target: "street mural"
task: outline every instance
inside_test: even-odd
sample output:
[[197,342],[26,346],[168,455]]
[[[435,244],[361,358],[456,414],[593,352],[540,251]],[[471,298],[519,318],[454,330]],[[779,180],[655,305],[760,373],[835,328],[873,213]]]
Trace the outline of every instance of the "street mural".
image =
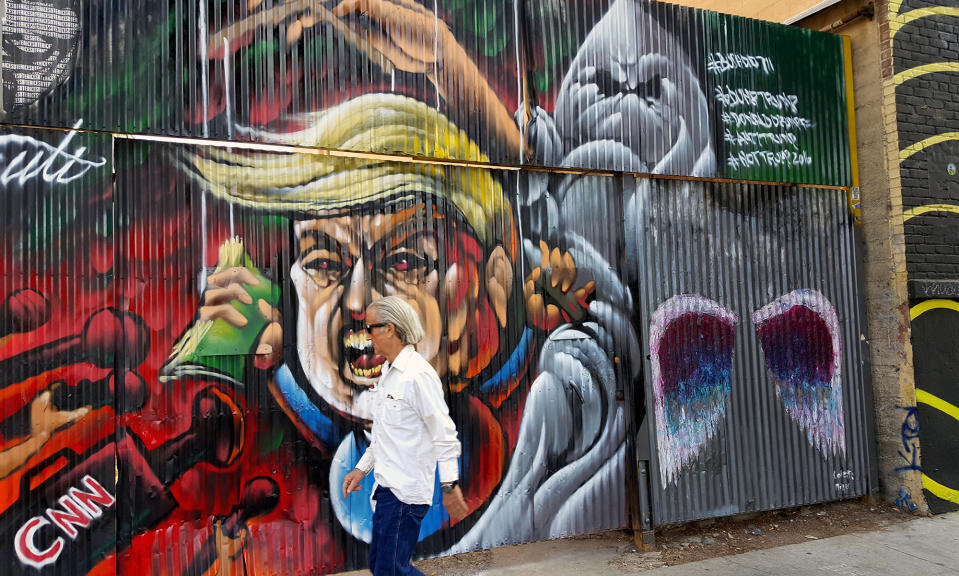
[[[677,472],[698,453],[708,439],[712,438],[725,415],[731,389],[731,375],[737,315],[710,299],[696,295],[679,295],[664,302],[653,315],[650,330],[651,370],[662,482],[666,485],[677,476]],[[840,371],[841,355],[840,330],[835,310],[823,295],[813,290],[797,290],[779,298],[752,314],[752,318],[767,368],[774,378],[776,394],[787,414],[806,432],[809,443],[825,453],[835,451],[845,454],[845,444]]]
[[[861,452],[862,433],[846,417],[861,402],[857,350],[844,342],[856,325],[837,271],[754,275],[749,305],[715,290],[663,285],[647,270],[655,244],[673,233],[710,252],[720,249],[707,224],[721,212],[763,229],[757,238],[738,237],[727,255],[743,266],[743,250],[808,258],[796,245],[843,237],[851,223],[825,192],[802,189],[759,204],[726,184],[659,186],[648,175],[776,180],[841,186],[847,183],[841,43],[823,35],[635,0],[565,3],[452,0],[426,4],[403,0],[139,2],[121,15],[112,2],[8,2],[3,32],[5,122],[20,124],[0,132],[0,204],[11,221],[0,237],[0,527],[9,573],[322,574],[365,566],[371,530],[371,477],[348,499],[337,489],[369,445],[372,393],[385,360],[374,353],[364,326],[366,305],[383,295],[403,295],[420,314],[428,336],[417,347],[438,371],[462,442],[461,481],[471,514],[455,523],[436,505],[423,521],[417,555],[437,555],[626,526],[632,458],[658,461],[656,491],[684,487],[723,440],[757,433],[735,424],[737,393],[758,386],[778,402],[785,420],[762,424],[805,438],[813,477],[843,478],[842,488],[790,498],[808,502],[864,493],[866,466],[846,454]],[[778,240],[769,218],[798,219],[797,239]],[[807,45],[817,62],[794,62],[783,42]],[[653,454],[632,453],[631,441],[652,427]],[[749,352],[765,374],[756,385],[737,358]],[[726,510],[784,505],[729,497]],[[693,278],[711,273],[677,259],[668,265]],[[768,30],[775,43],[750,41],[752,28]],[[689,511],[688,518],[717,515],[717,507]]]
[[864,417],[863,382],[855,343],[860,333],[852,253],[854,235],[845,199],[837,190],[788,190],[756,184],[734,186],[671,181],[659,182],[636,178],[625,199],[637,207],[627,211],[626,247],[638,257],[627,275],[636,275],[636,307],[642,311],[641,337],[648,359],[642,370],[648,402],[653,517],[658,524],[779,507],[786,501],[841,497],[863,491],[868,481],[868,459],[863,457],[867,438],[858,422]]

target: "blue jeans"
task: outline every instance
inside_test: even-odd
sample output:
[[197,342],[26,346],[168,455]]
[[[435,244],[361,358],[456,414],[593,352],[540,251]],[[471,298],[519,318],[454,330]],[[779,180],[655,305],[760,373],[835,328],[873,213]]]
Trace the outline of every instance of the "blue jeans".
[[370,568],[374,576],[423,576],[423,573],[410,564],[415,547],[418,541],[421,522],[431,506],[425,504],[407,504],[401,501],[387,488],[378,486],[374,495],[376,505],[373,517],[372,537],[369,556]]

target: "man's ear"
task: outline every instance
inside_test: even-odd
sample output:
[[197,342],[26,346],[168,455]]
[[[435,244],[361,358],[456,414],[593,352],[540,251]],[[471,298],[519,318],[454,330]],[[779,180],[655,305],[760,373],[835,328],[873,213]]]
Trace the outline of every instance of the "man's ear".
[[502,246],[497,246],[491,253],[485,267],[486,273],[486,289],[490,303],[501,327],[505,327],[507,322],[507,304],[513,287],[513,271],[511,262]]

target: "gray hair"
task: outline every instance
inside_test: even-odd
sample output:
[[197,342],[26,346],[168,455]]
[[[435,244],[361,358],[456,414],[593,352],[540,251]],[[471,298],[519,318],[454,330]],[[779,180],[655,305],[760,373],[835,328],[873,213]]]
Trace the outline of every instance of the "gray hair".
[[389,296],[373,301],[366,310],[376,310],[378,322],[393,324],[401,341],[408,345],[415,345],[425,337],[425,333],[418,315],[414,308],[403,298],[399,296]]

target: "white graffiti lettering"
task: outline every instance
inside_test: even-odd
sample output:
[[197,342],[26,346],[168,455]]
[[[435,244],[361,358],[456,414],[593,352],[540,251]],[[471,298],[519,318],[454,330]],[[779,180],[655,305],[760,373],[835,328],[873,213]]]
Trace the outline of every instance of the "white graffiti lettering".
[[724,135],[724,140],[732,145],[743,146],[788,145],[798,149],[798,137],[793,133],[745,132],[732,132],[727,129]]
[[716,52],[708,55],[707,67],[710,72],[719,74],[738,69],[757,70],[761,70],[768,75],[775,71],[772,60],[764,56],[744,55],[733,53],[726,53]]
[[814,124],[811,120],[798,116],[785,116],[785,115],[750,112],[741,113],[723,111],[722,118],[725,125],[733,125],[739,127],[759,127],[769,129],[797,130],[813,128]]
[[853,484],[855,480],[855,473],[851,470],[834,471],[834,484],[837,491],[847,491],[853,488]]
[[59,535],[50,546],[42,550],[38,548],[35,541],[36,533],[45,526],[53,525],[72,540],[79,534],[78,528],[89,528],[93,519],[102,517],[102,508],[112,507],[116,500],[97,480],[87,474],[81,480],[81,488],[71,487],[66,494],[57,500],[58,508],[47,508],[43,516],[35,516],[22,525],[16,534],[14,544],[15,552],[22,563],[38,569],[57,560],[62,552],[66,541]]
[[777,167],[784,166],[810,166],[812,163],[812,158],[804,151],[793,151],[785,150],[773,152],[760,150],[761,151],[740,151],[730,155],[727,159],[727,164],[732,170],[736,170],[764,165]]
[[0,183],[5,187],[14,181],[21,186],[39,177],[48,184],[65,184],[82,177],[92,169],[103,167],[107,161],[103,156],[95,160],[83,158],[87,151],[86,146],[78,146],[69,152],[68,147],[82,124],[80,119],[56,147],[48,143],[29,136],[14,134],[0,135]]
[[765,91],[742,88],[733,88],[725,85],[715,87],[714,91],[716,99],[726,107],[731,108],[746,106],[757,107],[762,105],[767,108],[781,111],[787,110],[794,114],[798,114],[798,96],[781,92],[776,94]]
[[43,550],[37,548],[34,539],[36,532],[51,522],[41,516],[37,516],[27,521],[17,532],[14,544],[16,553],[20,561],[24,564],[39,569],[48,564],[55,562],[61,554],[64,544],[64,539],[59,537],[47,548]]

